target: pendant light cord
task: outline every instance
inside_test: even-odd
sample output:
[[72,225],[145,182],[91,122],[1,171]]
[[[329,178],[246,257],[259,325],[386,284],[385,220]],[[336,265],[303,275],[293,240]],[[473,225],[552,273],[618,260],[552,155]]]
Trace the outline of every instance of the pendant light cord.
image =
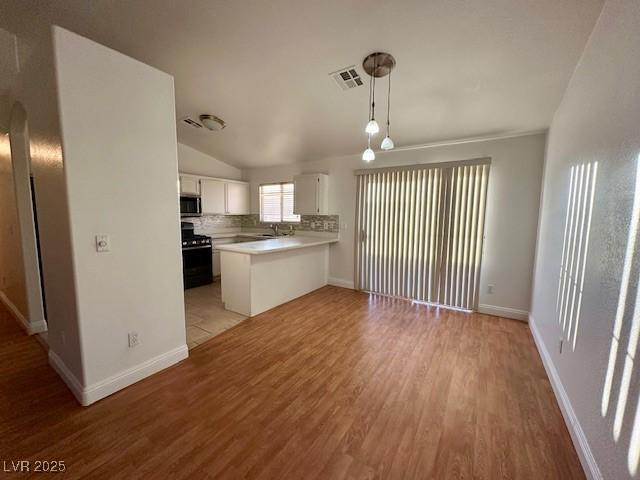
[[391,72],[389,72],[388,91],[388,95],[387,116],[387,137],[389,137],[390,127],[390,101],[391,81]]
[[378,55],[374,56],[374,66],[372,74],[373,80],[373,88],[371,100],[372,100],[371,107],[371,120],[375,120],[375,88],[376,76],[377,60],[377,56]]
[[369,88],[369,92],[368,111],[368,119],[371,120],[372,118],[372,109],[371,111],[372,103],[372,79],[370,76]]

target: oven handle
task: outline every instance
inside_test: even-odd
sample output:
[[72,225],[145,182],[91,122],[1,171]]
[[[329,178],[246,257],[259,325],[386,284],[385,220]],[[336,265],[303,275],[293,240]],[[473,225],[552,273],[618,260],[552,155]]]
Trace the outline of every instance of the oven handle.
[[182,251],[186,251],[199,249],[203,249],[207,248],[210,249],[212,248],[211,245],[202,245],[204,246],[200,246],[186,247],[182,248]]

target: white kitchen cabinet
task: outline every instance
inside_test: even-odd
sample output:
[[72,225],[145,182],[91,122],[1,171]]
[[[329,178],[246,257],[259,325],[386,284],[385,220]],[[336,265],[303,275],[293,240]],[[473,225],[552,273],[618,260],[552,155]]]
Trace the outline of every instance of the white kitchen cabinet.
[[212,262],[213,276],[216,277],[221,275],[221,273],[220,252],[214,250],[212,256]]
[[250,213],[250,199],[249,201],[250,192],[248,183],[231,182],[226,183],[226,197],[227,201],[226,208],[226,213],[233,215],[244,215]]
[[223,180],[200,178],[200,183],[202,214],[219,214],[223,215],[227,213],[226,208],[226,184]]
[[180,173],[180,193],[186,195],[198,195],[201,197],[202,213],[205,215],[209,214],[226,215],[245,215],[250,213],[250,193],[249,184],[246,182],[199,176]]
[[328,175],[324,174],[302,174],[294,177],[294,213],[304,215],[325,215],[329,214],[328,201]]
[[199,195],[200,193],[199,177],[194,175],[180,174],[180,195]]

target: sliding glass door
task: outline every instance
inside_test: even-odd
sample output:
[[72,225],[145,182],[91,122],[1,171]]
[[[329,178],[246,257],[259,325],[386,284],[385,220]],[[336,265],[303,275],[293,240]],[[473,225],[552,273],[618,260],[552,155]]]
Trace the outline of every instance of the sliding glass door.
[[356,288],[367,291],[470,310],[476,307],[483,234],[484,215],[489,169],[489,159],[408,167],[357,171],[356,264]]

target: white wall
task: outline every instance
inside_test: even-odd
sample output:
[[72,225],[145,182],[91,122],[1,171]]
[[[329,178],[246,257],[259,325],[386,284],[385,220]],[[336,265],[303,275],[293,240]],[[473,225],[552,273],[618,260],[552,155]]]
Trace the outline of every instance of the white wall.
[[[177,188],[177,151],[173,77],[66,30],[55,27],[54,32],[58,92],[70,216],[84,376],[77,379],[82,386],[83,402],[89,403],[168,364],[186,357],[185,333]],[[98,234],[110,235],[111,252],[96,253],[94,236]],[[128,348],[128,331],[139,333],[140,346]],[[52,352],[57,353],[58,344],[52,344]]]
[[56,350],[70,371],[79,378],[84,377],[76,299],[65,174],[61,145],[52,36],[49,18],[50,10],[39,0],[26,0],[19,2],[0,2],[0,27],[17,36],[19,72],[10,79],[5,94],[2,123],[8,124],[9,108],[18,100],[24,105],[29,125],[32,169],[35,179],[35,192],[38,214],[46,300],[49,344]]
[[[529,310],[533,261],[539,204],[540,187],[545,144],[545,133],[525,136],[422,148],[377,154],[377,160],[365,165],[359,155],[354,155],[300,164],[245,170],[245,179],[251,182],[252,212],[259,213],[257,192],[259,183],[290,180],[298,173],[324,172],[330,175],[329,183],[330,213],[339,214],[341,226],[340,243],[331,246],[330,265],[330,277],[343,285],[353,284],[355,199],[355,170],[364,168],[452,161],[489,156],[492,160],[487,201],[484,250],[480,286],[480,304],[486,306],[484,310],[525,319]],[[488,284],[495,284],[494,294],[487,294]]]
[[[0,130],[0,264],[3,270],[0,275],[0,301],[5,303],[23,325],[28,326],[29,313],[23,257],[15,185],[15,179],[7,125],[1,125]],[[10,116],[10,108],[3,108],[0,104],[0,118],[4,121],[8,121]]]
[[[638,243],[631,242],[637,234],[633,215],[640,205],[640,192],[636,186],[640,156],[640,3],[635,0],[613,0],[606,3],[551,126],[549,137],[545,171],[531,322],[541,341],[541,350],[549,365],[552,380],[555,374],[561,403],[564,395],[565,407],[578,426],[575,430],[586,465],[594,471],[599,467],[604,478],[621,479],[640,477],[637,458],[640,453],[639,370],[634,364],[640,317]],[[569,169],[575,164],[598,161],[598,169],[582,299],[575,348],[567,344],[560,355],[558,344],[563,334],[555,311],[569,186]],[[626,363],[629,387],[625,388],[622,374]],[[613,373],[610,390],[606,380],[610,365]],[[613,335],[617,317],[620,321],[620,331]],[[589,465],[589,447],[595,460]],[[615,345],[619,348],[610,356]]]
[[184,144],[178,143],[178,162],[180,172],[207,176],[238,180],[242,179],[242,171],[238,168],[234,167],[211,156],[194,149]]
[[11,160],[15,190],[15,199],[19,221],[19,234],[21,242],[22,261],[23,265],[25,293],[27,301],[27,316],[20,318],[28,334],[44,332],[47,328],[44,316],[43,301],[41,286],[41,273],[38,250],[34,210],[32,199],[30,143],[27,114],[22,104],[18,102],[13,105],[11,113],[9,134],[11,150]]

